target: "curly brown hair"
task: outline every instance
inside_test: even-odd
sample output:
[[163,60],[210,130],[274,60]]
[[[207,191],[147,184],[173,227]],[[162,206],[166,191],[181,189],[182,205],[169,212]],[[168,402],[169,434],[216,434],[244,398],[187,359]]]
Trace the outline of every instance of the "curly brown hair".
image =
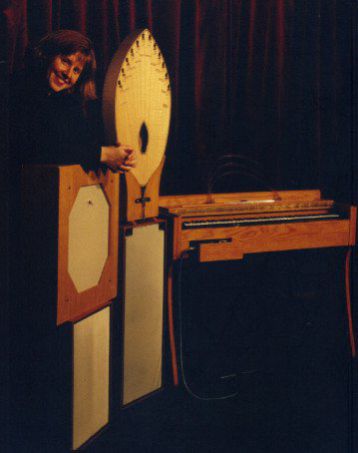
[[43,78],[47,76],[48,70],[55,57],[62,55],[70,55],[78,52],[83,55],[85,65],[80,77],[73,89],[80,94],[84,103],[97,98],[95,80],[95,76],[97,65],[94,51],[94,47],[90,39],[77,31],[71,30],[58,30],[48,34],[42,38],[32,50],[30,57],[30,66],[34,67],[37,66]]

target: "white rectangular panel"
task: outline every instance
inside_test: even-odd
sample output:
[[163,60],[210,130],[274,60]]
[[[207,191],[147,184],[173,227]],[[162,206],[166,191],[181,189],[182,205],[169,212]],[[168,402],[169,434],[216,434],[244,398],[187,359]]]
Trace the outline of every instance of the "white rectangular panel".
[[163,325],[164,269],[164,233],[157,224],[133,228],[133,235],[126,237],[125,260],[124,327],[124,359],[123,382],[123,404],[127,404],[160,388],[162,384],[162,347]]
[[73,449],[77,449],[85,442],[109,422],[109,362],[110,340],[110,308],[108,307],[78,322],[74,326],[74,336],[73,340],[74,344],[73,405]]

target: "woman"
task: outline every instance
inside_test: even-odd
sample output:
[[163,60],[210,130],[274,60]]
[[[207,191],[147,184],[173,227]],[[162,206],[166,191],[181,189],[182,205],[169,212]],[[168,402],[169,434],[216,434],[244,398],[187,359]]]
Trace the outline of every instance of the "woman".
[[96,61],[93,46],[90,40],[77,31],[67,30],[59,30],[47,35],[39,41],[38,45],[28,51],[25,70],[20,77],[15,77],[11,101],[12,150],[18,160],[22,163],[60,164],[81,164],[85,170],[96,169],[101,163],[116,171],[130,171],[135,165],[135,150],[123,145],[104,146],[103,128],[101,118],[99,102],[97,101],[95,82]]

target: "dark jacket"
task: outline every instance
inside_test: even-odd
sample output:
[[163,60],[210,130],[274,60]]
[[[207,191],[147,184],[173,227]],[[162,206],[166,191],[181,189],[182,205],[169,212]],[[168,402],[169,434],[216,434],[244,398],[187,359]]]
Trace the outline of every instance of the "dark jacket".
[[70,94],[65,91],[56,92],[49,92],[48,87],[42,87],[31,80],[24,74],[14,78],[10,95],[10,147],[15,167],[19,164],[56,164],[61,165],[80,164],[85,170],[96,169],[100,163],[100,153],[104,138],[99,101],[89,101],[84,109],[80,96],[76,94]]

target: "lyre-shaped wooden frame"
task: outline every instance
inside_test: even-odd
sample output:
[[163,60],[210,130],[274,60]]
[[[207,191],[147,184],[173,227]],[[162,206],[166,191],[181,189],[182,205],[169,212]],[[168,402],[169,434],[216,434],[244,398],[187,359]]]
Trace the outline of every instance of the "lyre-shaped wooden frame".
[[157,216],[159,212],[158,203],[160,180],[165,158],[164,156],[170,125],[171,97],[169,76],[167,68],[160,50],[149,30],[145,29],[135,31],[125,39],[114,56],[107,72],[103,94],[103,113],[108,144],[116,144],[121,143],[134,148],[137,152],[137,167],[124,176],[125,185],[122,195],[122,207],[123,219],[127,221],[143,220]]

